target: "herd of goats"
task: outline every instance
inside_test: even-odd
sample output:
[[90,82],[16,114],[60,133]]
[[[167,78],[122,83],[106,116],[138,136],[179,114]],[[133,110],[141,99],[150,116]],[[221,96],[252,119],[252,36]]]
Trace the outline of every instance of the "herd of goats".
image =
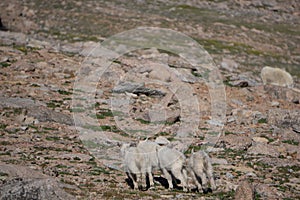
[[[171,147],[170,142],[165,138],[161,136],[154,141],[146,140],[133,144],[126,143],[121,146],[121,155],[123,159],[123,164],[124,170],[133,184],[133,189],[147,188],[147,179],[150,187],[154,187],[154,182],[153,173],[155,169],[160,169],[168,183],[169,189],[173,189],[173,181],[179,180],[182,185],[184,191],[192,190],[193,189],[188,187],[188,175],[189,173],[196,186],[196,190],[201,191],[201,190],[205,193],[212,190],[216,190],[216,186],[213,175],[213,170],[211,160],[207,154],[201,150],[197,152],[192,151],[190,156],[187,160],[183,153]],[[210,189],[208,186],[210,183]]]

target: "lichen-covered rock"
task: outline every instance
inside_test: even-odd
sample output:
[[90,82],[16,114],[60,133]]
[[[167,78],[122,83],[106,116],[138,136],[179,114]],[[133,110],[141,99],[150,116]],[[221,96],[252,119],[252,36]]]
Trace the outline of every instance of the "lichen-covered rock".
[[6,181],[0,186],[1,188],[0,195],[0,199],[5,200],[49,200],[47,199],[56,200],[66,200],[71,199],[75,198],[70,195],[71,194],[66,193],[54,179],[49,178],[43,179],[45,178],[38,178],[34,179],[28,178],[15,178],[10,180]]
[[253,186],[247,181],[245,180],[246,181],[242,181],[238,187],[235,193],[235,200],[252,200],[254,196]]

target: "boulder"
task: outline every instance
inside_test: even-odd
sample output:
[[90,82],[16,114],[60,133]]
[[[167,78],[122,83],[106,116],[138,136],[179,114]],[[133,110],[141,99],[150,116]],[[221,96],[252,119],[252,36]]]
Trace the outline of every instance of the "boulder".
[[26,110],[26,116],[24,116],[25,121],[26,119],[30,120],[26,122],[28,122],[32,121],[45,122],[55,122],[63,124],[72,125],[73,123],[71,116],[58,112],[55,111],[46,107],[44,103],[30,99],[26,98],[22,98],[16,97],[17,98],[4,97],[0,97],[0,108],[18,108]]
[[267,155],[273,157],[278,157],[280,154],[279,149],[275,146],[269,144],[261,143],[255,143],[248,149],[247,153],[249,154],[260,155]]
[[250,200],[254,199],[254,193],[253,186],[247,181],[245,180],[241,182],[236,190],[234,198],[236,200]]
[[293,128],[299,124],[300,124],[300,110],[295,110],[277,109],[270,109],[268,113],[268,123],[272,125],[274,125],[281,128]]
[[227,135],[221,138],[220,139],[220,144],[223,144],[225,148],[227,148],[237,150],[245,150],[249,148],[251,146],[252,142],[251,138],[244,135],[240,135],[230,134],[231,135]]
[[6,175],[4,180],[0,182],[0,200],[12,200],[10,199],[18,200],[46,200],[50,199],[57,200],[70,200],[75,198],[63,190],[62,187],[68,187],[68,185],[57,182],[56,180],[42,173],[32,169],[25,167],[16,165],[0,163],[0,173]]

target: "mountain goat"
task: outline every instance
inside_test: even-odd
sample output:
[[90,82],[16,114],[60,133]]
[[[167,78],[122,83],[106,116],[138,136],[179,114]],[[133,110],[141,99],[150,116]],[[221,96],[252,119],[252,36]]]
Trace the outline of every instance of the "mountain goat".
[[187,175],[186,171],[184,167],[185,159],[186,159],[184,155],[180,152],[174,149],[169,148],[165,146],[158,146],[156,148],[158,160],[158,165],[167,180],[169,185],[169,189],[173,189],[173,185],[172,181],[173,179],[172,175],[173,176],[178,179],[179,179],[183,187],[183,191],[187,191]]
[[191,176],[196,185],[198,190],[203,190],[203,192],[207,192],[208,191],[207,176],[212,190],[216,190],[216,187],[213,175],[213,169],[210,158],[204,151],[192,152],[191,155],[188,161],[188,169]]
[[146,186],[146,175],[148,171],[150,164],[149,159],[146,157],[144,152],[139,149],[140,148],[130,146],[130,144],[123,144],[121,148],[121,154],[124,160],[123,159],[124,170],[126,173],[129,179],[131,179],[133,183],[133,188],[135,189],[139,189],[139,184],[144,182]]
[[151,141],[146,140],[144,141],[140,141],[137,146],[137,147],[139,150],[139,151],[144,153],[144,158],[147,159],[148,163],[147,161],[148,165],[146,167],[146,171],[149,178],[150,187],[154,186],[153,173],[152,175],[153,170],[159,168],[158,163],[158,159],[156,151],[156,149],[159,145],[156,143]]

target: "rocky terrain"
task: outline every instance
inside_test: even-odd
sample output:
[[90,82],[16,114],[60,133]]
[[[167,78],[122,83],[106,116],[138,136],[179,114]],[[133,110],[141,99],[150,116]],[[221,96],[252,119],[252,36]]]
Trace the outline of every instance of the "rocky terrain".
[[[300,199],[300,54],[300,5],[298,1],[264,0],[247,1],[241,0],[215,1],[153,1],[141,0],[131,1],[81,0],[58,1],[1,0],[0,5],[2,26],[0,33],[0,193],[0,199],[192,199]],[[95,91],[92,96],[82,88],[76,86],[82,74],[92,75],[95,68],[84,66],[97,64],[89,52],[100,42],[116,34],[134,28],[147,26],[171,29],[185,34],[197,41],[212,56],[220,74],[226,96],[224,126],[217,134],[221,135],[209,153],[212,158],[218,190],[207,194],[191,192],[186,193],[181,190],[169,191],[157,182],[156,188],[145,191],[133,191],[127,183],[125,173],[121,171],[121,161],[118,154],[118,141],[134,141],[148,137],[152,139],[162,135],[175,143],[179,141],[175,134],[186,121],[193,120],[199,122],[189,135],[192,140],[190,147],[183,147],[188,157],[192,148],[199,150],[198,144],[206,143],[206,136],[212,133],[211,127],[215,123],[211,109],[214,95],[206,83],[206,73],[173,53],[152,48],[133,51],[114,60],[107,71],[95,82],[91,81]],[[276,84],[265,74],[262,80],[261,71],[266,66],[285,70],[292,75]],[[121,99],[130,99],[128,110],[114,103]],[[187,90],[171,91],[172,86],[181,83],[187,85]],[[199,102],[195,111],[191,102],[185,104],[184,98]],[[161,110],[161,106],[165,107],[164,124],[160,121]],[[193,96],[185,93],[191,87]],[[176,70],[180,75],[174,76]],[[155,176],[161,176],[158,171]]]

